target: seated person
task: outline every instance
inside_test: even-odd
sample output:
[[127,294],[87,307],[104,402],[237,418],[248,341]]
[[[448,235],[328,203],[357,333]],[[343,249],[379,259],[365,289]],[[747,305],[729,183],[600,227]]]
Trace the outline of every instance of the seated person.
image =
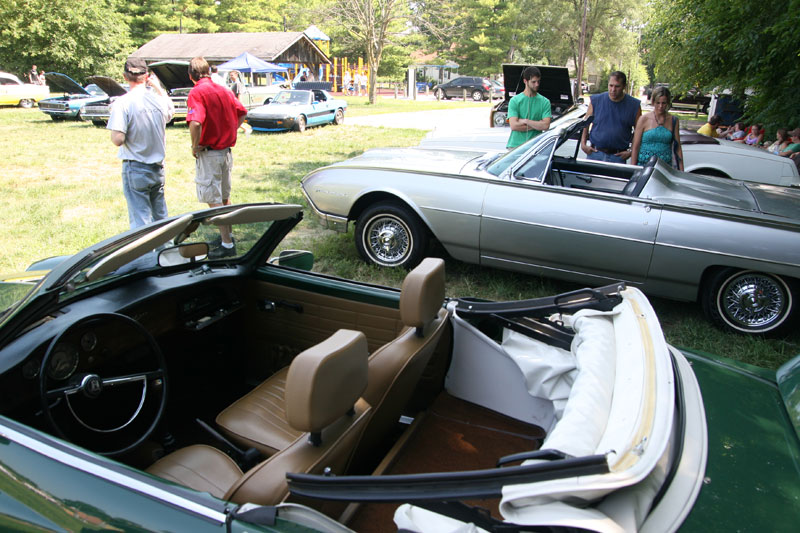
[[764,148],[771,153],[778,154],[783,150],[791,143],[791,139],[788,134],[788,130],[785,128],[779,128],[776,133],[776,140],[771,144],[770,144]]
[[796,128],[788,133],[791,139],[791,143],[783,150],[779,152],[778,156],[796,158],[797,154],[800,153],[800,128]]
[[744,143],[753,146],[759,146],[763,140],[764,134],[764,130],[762,124],[755,124],[751,126],[751,127],[744,140]]
[[741,122],[736,122],[732,128],[728,128],[725,133],[725,138],[731,141],[743,143],[746,135],[745,130],[744,124]]
[[718,115],[712,115],[707,123],[700,127],[697,131],[697,133],[714,138],[718,137],[718,133],[717,131],[721,124],[722,118]]

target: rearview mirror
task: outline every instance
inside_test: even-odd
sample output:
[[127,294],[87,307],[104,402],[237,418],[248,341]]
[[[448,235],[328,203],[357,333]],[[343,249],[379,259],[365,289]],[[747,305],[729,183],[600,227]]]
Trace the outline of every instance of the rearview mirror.
[[172,266],[199,261],[207,258],[209,247],[208,243],[204,242],[189,243],[167,248],[159,252],[158,259],[159,266],[164,267]]
[[280,266],[285,266],[301,270],[309,271],[313,268],[314,258],[313,253],[309,251],[297,250],[284,250],[279,253],[278,257],[274,257],[269,260],[269,263]]

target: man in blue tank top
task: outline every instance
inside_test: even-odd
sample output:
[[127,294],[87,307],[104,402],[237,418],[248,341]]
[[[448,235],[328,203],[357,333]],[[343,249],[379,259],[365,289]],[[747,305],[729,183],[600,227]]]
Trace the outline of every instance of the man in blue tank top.
[[582,150],[587,154],[588,159],[593,160],[623,163],[631,156],[630,146],[635,125],[641,115],[641,105],[639,100],[625,93],[627,82],[626,76],[623,72],[615,71],[610,74],[608,82],[608,92],[591,96],[586,118],[594,115],[594,121],[590,128],[584,129],[581,139]]

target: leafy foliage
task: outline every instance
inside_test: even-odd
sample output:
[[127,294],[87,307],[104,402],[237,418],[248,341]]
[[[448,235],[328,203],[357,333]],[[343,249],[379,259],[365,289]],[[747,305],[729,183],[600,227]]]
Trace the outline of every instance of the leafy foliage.
[[800,8],[800,0],[775,0],[764,3],[736,0],[721,2],[710,0],[653,0],[653,14],[645,36],[649,62],[654,64],[656,79],[673,83],[682,88],[696,86],[708,90],[731,90],[734,95],[740,97],[750,90],[754,93],[746,99],[746,119],[751,122],[759,122],[770,125],[772,129],[783,126],[795,127],[800,124],[800,105],[796,99],[797,88],[800,84],[800,43],[793,37]]
[[131,47],[128,25],[123,17],[108,0],[5,0],[0,3],[0,65],[7,70],[20,73],[26,72],[34,63],[42,70],[63,72],[82,81],[88,75],[117,73],[121,70],[122,60]]

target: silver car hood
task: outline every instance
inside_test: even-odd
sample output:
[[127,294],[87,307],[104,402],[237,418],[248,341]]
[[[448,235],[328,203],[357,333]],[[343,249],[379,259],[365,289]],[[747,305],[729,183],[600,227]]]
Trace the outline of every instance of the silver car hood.
[[418,148],[386,148],[369,150],[358,156],[337,164],[333,166],[346,166],[373,167],[397,169],[408,171],[418,171],[428,173],[441,173],[456,174],[463,173],[465,166],[479,158],[487,156],[485,151],[452,150],[429,150]]

